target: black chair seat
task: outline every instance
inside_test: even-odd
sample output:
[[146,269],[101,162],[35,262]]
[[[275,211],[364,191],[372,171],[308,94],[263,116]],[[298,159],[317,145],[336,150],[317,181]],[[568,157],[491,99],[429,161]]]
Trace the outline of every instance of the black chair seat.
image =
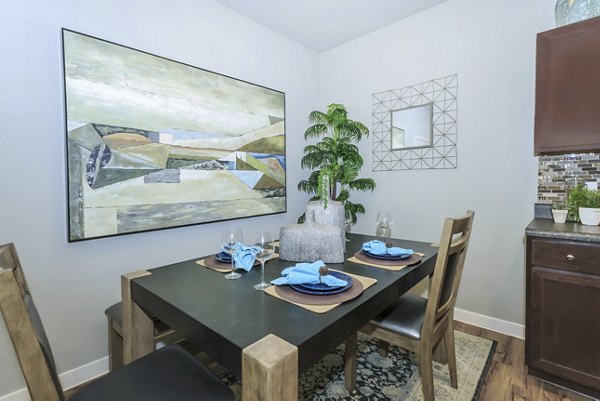
[[69,401],[175,401],[179,400],[218,401],[234,401],[234,393],[200,362],[178,345],[170,345],[135,361],[91,383],[71,397]]
[[428,299],[408,293],[401,297],[391,306],[375,318],[371,322],[384,329],[404,336],[416,340],[420,340],[421,336],[421,331],[423,324]]
[[[123,314],[123,307],[122,302],[117,302],[105,310],[105,315],[114,322],[120,327],[122,328]],[[167,325],[155,317],[153,317],[154,322],[155,326],[155,331],[159,333],[171,329]]]

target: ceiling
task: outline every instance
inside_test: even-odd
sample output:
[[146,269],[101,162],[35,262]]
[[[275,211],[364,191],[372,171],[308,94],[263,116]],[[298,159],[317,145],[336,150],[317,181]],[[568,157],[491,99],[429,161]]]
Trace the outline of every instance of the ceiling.
[[266,27],[318,52],[322,52],[395,22],[442,3],[447,0],[215,0],[223,5]]

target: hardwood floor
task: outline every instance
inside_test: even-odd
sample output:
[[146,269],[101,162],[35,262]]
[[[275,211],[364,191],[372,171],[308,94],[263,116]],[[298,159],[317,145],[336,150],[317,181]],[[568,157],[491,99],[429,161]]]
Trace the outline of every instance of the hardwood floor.
[[[470,334],[479,336],[497,341],[497,348],[480,396],[479,401],[589,401],[593,399],[550,384],[533,377],[526,375],[524,363],[524,340],[519,339],[474,326],[459,322],[455,322],[455,329]],[[67,399],[85,384],[64,392]]]
[[455,322],[455,329],[470,334],[479,336],[497,341],[497,348],[480,396],[479,401],[589,401],[593,399],[553,385],[527,375],[524,363],[524,340],[519,339],[474,326],[459,322]]

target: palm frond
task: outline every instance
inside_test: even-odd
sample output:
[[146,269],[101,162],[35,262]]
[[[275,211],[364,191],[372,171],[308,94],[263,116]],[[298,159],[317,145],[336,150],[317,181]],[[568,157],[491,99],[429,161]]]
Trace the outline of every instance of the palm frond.
[[361,123],[352,120],[348,120],[339,124],[337,127],[340,136],[348,138],[356,142],[362,141],[363,136],[366,137],[368,136],[369,132],[366,126]]
[[376,184],[374,180],[369,178],[359,178],[354,180],[347,183],[348,187],[353,190],[367,191],[370,190],[371,192],[375,190]]
[[305,154],[312,153],[316,153],[320,151],[319,146],[311,144],[306,146],[305,145],[304,152]]
[[329,121],[328,119],[328,115],[327,114],[320,111],[313,111],[309,114],[308,119],[308,121],[312,124],[322,124],[327,125]]
[[313,153],[309,153],[303,156],[301,160],[301,168],[308,168],[312,169],[319,168],[326,162],[327,158],[324,152],[317,152]]
[[344,189],[342,189],[335,200],[338,201],[343,202],[345,203],[349,198],[350,194],[348,190]]
[[314,138],[318,138],[323,135],[327,133],[328,131],[327,125],[323,124],[315,124],[311,126],[306,130],[304,135],[305,139]]

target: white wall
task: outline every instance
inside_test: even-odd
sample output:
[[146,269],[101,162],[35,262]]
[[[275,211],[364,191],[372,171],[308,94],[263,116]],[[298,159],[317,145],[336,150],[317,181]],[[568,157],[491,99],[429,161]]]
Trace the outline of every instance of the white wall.
[[[191,258],[214,251],[222,228],[231,224],[239,225],[247,236],[262,228],[277,232],[281,224],[295,221],[307,199],[296,191],[296,184],[303,175],[299,167],[307,116],[317,102],[317,55],[209,0],[101,0],[91,1],[69,0],[22,0],[5,3],[0,15],[0,47],[3,56],[0,65],[1,120],[0,175],[3,189],[0,204],[0,243],[15,242],[34,296],[47,330],[61,373],[107,356],[106,322],[102,310],[120,298],[119,275],[124,272],[154,267]],[[288,165],[288,214],[152,232],[72,244],[67,244],[65,169],[65,151],[60,34],[61,26],[286,92]],[[4,326],[0,322],[0,397],[25,386]]]
[[458,308],[518,324],[524,323],[524,229],[533,216],[533,207],[536,197],[537,162],[533,155],[534,84],[536,33],[553,28],[553,0],[450,0],[443,4],[319,55],[319,97],[322,108],[332,102],[347,104],[352,118],[372,126],[372,94],[458,73],[458,168],[451,170],[428,170],[372,172],[372,138],[360,146],[366,162],[363,174],[376,179],[377,187],[374,193],[356,195],[356,199],[367,205],[367,215],[360,218],[356,231],[373,234],[377,211],[390,210],[394,216],[393,236],[430,241],[439,241],[443,217],[463,214],[469,208],[476,210],[473,234],[459,295]]

